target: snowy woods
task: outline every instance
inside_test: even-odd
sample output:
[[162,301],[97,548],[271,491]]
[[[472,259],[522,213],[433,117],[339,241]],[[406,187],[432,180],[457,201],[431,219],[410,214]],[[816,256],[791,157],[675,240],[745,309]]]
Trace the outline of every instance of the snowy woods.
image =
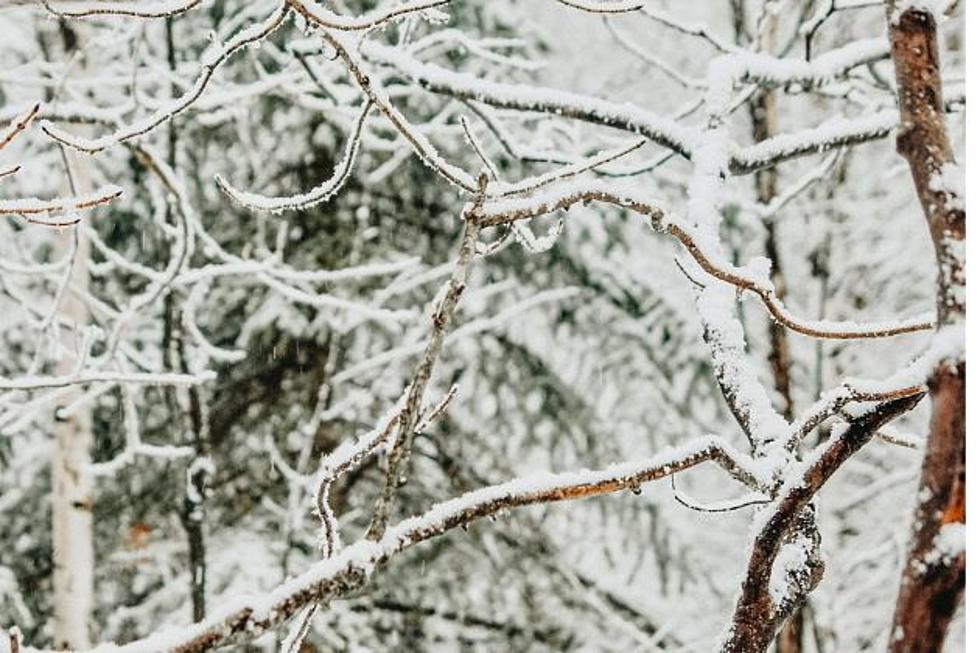
[[923,0],[7,0],[0,13],[0,651],[635,651],[786,653],[963,651],[965,563],[965,35],[963,2]]

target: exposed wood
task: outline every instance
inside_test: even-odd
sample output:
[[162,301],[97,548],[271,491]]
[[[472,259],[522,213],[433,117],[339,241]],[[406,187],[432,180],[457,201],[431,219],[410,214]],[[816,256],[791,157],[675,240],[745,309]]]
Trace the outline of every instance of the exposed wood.
[[814,517],[811,500],[842,464],[870,441],[879,428],[914,407],[923,396],[917,395],[881,404],[871,412],[853,421],[845,431],[825,446],[816,460],[808,466],[801,478],[777,497],[775,507],[769,509],[769,516],[759,529],[752,547],[748,567],[734,614],[722,650],[726,653],[765,653],[783,621],[795,610],[820,581],[823,571],[822,563],[818,557],[807,557],[801,570],[788,572],[795,587],[789,589],[779,604],[774,600],[770,588],[770,582],[779,551],[788,540],[803,543],[810,535]]
[[[892,653],[926,653],[942,650],[947,630],[964,592],[966,559],[964,550],[949,551],[948,540],[957,540],[965,522],[965,363],[940,365],[930,383],[933,410],[928,441],[922,467],[915,518],[895,612],[889,648]],[[939,328],[959,322],[965,317],[965,211],[960,199],[941,181],[948,166],[956,164],[945,126],[936,18],[932,13],[913,7],[900,10],[894,1],[889,8],[891,50],[896,72],[902,126],[897,141],[898,152],[907,160],[935,247],[939,271],[937,286]],[[937,551],[939,536],[953,533]]]

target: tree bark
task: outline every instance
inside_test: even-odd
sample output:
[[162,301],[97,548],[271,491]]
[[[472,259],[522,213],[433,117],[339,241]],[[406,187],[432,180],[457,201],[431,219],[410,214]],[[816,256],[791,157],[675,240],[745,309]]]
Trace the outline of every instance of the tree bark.
[[[207,564],[206,521],[206,501],[209,491],[209,481],[213,467],[210,456],[210,433],[205,412],[204,399],[200,390],[193,386],[182,390],[172,387],[165,389],[167,408],[178,431],[176,438],[189,443],[193,447],[195,455],[185,470],[182,501],[179,510],[179,515],[187,537],[191,607],[193,622],[202,621],[206,615]],[[172,290],[165,293],[162,346],[164,371],[178,370],[185,374],[189,373],[182,323],[182,311]],[[175,74],[177,66],[173,16],[168,16],[164,22],[168,69]],[[170,121],[167,128],[167,164],[175,173],[177,169],[177,132],[174,122]],[[178,97],[182,91],[178,85],[171,83],[171,97]],[[175,224],[172,209],[168,206],[166,214],[167,224]]]
[[[965,550],[949,542],[962,541],[965,519],[965,401],[966,363],[962,362],[941,362],[929,384],[933,410],[922,469],[915,518],[893,622],[889,648],[892,653],[927,653],[942,650],[949,624],[961,600],[965,581]],[[907,160],[936,251],[939,270],[937,287],[939,328],[961,328],[965,312],[965,211],[960,197],[941,180],[955,161],[945,127],[936,22],[933,13],[913,7],[900,11],[893,1],[889,8],[889,34],[899,93],[901,128],[897,141],[898,152]]]
[[790,539],[802,544],[815,528],[815,512],[812,502],[815,495],[839,468],[865,445],[882,426],[914,407],[923,395],[912,396],[883,403],[872,411],[853,421],[844,433],[837,437],[803,473],[801,480],[782,494],[766,522],[761,526],[754,542],[740,596],[721,650],[725,653],[765,653],[785,619],[796,611],[821,579],[823,569],[816,546],[807,557],[805,568],[793,573],[787,584],[793,585],[777,605],[770,589],[770,582],[780,549]]
[[[768,332],[770,349],[768,356],[775,391],[781,402],[780,412],[787,420],[792,421],[793,415],[790,368],[791,364],[787,329],[776,320],[768,320]],[[778,128],[775,90],[767,89],[757,94],[749,105],[754,141],[761,142],[776,135]],[[764,220],[765,234],[765,254],[771,263],[770,276],[780,302],[785,300],[786,288],[778,237],[776,221],[770,217]],[[804,623],[802,606],[788,619],[776,639],[776,653],[801,653]],[[765,205],[774,200],[778,193],[778,169],[774,167],[758,171],[755,176],[756,197],[760,204]],[[775,46],[778,25],[776,18],[771,18],[760,36],[768,50]]]
[[[793,415],[793,405],[791,389],[789,341],[786,328],[775,320],[769,320],[768,329],[770,349],[768,357],[775,390],[782,402],[780,413],[791,422]],[[754,99],[750,106],[754,141],[759,142],[776,135],[777,130],[776,119],[775,92],[767,90]],[[771,278],[779,299],[784,301],[786,289],[779,248],[776,222],[770,218],[765,220],[765,252],[771,263]],[[798,653],[802,652],[803,622],[802,604],[786,623],[776,639],[776,653]],[[778,174],[775,167],[756,172],[756,190],[757,198],[761,204],[769,204],[778,194]]]
[[[54,641],[57,648],[84,649],[90,645],[88,628],[93,605],[94,581],[93,505],[93,481],[85,468],[90,464],[93,441],[91,418],[87,408],[75,409],[71,415],[62,415],[61,407],[70,404],[83,395],[83,389],[76,386],[67,392],[55,415],[55,451],[52,466],[52,514],[54,613]],[[84,292],[88,285],[88,263],[90,246],[80,226],[75,226],[72,230],[57,236],[66,252],[75,247],[69,283]],[[86,307],[82,301],[70,292],[65,292],[59,311],[61,316],[80,329],[85,327],[89,318]],[[64,153],[72,193],[85,192],[91,187],[83,166],[70,166],[75,155]],[[74,370],[74,359],[63,355],[57,366],[57,374],[70,375]],[[79,346],[78,337],[67,336],[63,345],[71,352]]]

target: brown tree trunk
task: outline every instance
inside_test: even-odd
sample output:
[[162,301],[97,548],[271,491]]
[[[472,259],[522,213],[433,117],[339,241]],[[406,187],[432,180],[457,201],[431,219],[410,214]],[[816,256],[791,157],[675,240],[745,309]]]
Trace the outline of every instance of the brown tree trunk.
[[805,606],[801,605],[790,619],[788,619],[778,634],[776,641],[776,649],[777,653],[800,653],[803,649],[804,622]]
[[[782,402],[781,412],[788,420],[792,420],[793,408],[791,389],[789,345],[786,328],[774,320],[770,320],[768,326],[770,349],[768,358],[776,392]],[[777,133],[775,99],[775,91],[768,90],[755,97],[750,106],[754,141],[761,142]],[[784,300],[786,287],[778,244],[777,226],[772,218],[765,220],[766,237],[765,242],[765,252],[771,263],[771,278],[780,300]],[[802,605],[788,620],[776,639],[776,653],[802,653],[803,612]],[[756,190],[757,198],[761,204],[769,204],[778,194],[778,173],[774,167],[756,172]]]
[[[793,408],[791,390],[789,347],[786,328],[774,320],[769,320],[770,353],[768,358],[773,376],[774,388],[782,401],[781,412],[788,419],[792,418]],[[767,90],[754,99],[750,106],[754,141],[760,142],[774,136],[777,130],[776,123],[775,92]],[[765,222],[766,235],[765,246],[766,257],[771,261],[771,278],[780,301],[785,298],[785,280],[782,267],[782,259],[779,251],[777,229],[775,222],[768,218]],[[774,167],[757,172],[755,181],[757,198],[761,204],[768,204],[777,196],[778,184],[778,173]]]
[[[786,327],[774,320],[768,322],[768,331],[770,348],[768,357],[775,390],[782,403],[780,413],[790,421],[794,415],[791,388],[789,343]],[[775,135],[777,131],[776,93],[772,90],[765,90],[757,95],[749,105],[750,110],[754,142],[761,142]],[[765,232],[765,254],[771,263],[770,272],[777,296],[781,301],[785,299],[786,288],[776,222],[771,218],[764,220]],[[776,653],[802,653],[803,611],[802,605],[786,622],[776,639]],[[761,170],[755,174],[756,195],[760,204],[766,205],[774,200],[778,193],[778,170],[774,167]],[[774,19],[769,21],[762,37],[770,49],[775,45],[777,23]]]
[[[961,600],[965,581],[965,550],[958,546],[965,524],[965,362],[941,363],[929,383],[934,408],[923,462],[914,525],[894,617],[889,649],[892,653],[941,651],[948,626]],[[945,127],[935,15],[912,7],[899,12],[893,2],[889,9],[891,50],[896,72],[902,125],[897,144],[899,153],[908,161],[934,244],[939,265],[938,286],[938,328],[961,328],[965,312],[965,269],[964,265],[965,215],[961,199],[941,182],[945,167],[955,162]]]

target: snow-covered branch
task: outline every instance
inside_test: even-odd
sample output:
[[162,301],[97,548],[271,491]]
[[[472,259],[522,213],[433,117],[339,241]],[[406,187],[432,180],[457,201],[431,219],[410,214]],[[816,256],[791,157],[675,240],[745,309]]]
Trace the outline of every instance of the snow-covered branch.
[[611,466],[605,469],[538,475],[484,488],[436,505],[420,516],[406,519],[387,529],[377,541],[364,538],[315,565],[301,575],[290,579],[268,592],[262,598],[237,601],[224,606],[220,612],[200,623],[181,628],[171,628],[124,645],[104,644],[91,650],[100,653],[123,653],[149,650],[186,653],[208,651],[237,642],[251,640],[284,623],[312,603],[326,604],[363,586],[378,567],[396,555],[416,545],[483,518],[501,514],[518,507],[583,499],[634,489],[707,462],[714,462],[737,479],[753,478],[752,463],[722,440],[706,437],[648,459]]
[[483,226],[503,225],[566,209],[580,203],[601,202],[625,208],[648,218],[654,227],[671,235],[682,245],[705,273],[718,280],[756,295],[777,322],[802,335],[825,339],[866,339],[881,338],[934,329],[934,323],[927,318],[914,318],[906,320],[865,324],[852,322],[809,321],[795,317],[779,300],[770,281],[756,270],[736,267],[727,262],[718,260],[695,227],[673,217],[668,217],[664,210],[651,200],[637,197],[614,187],[606,187],[592,183],[577,183],[554,189],[548,192],[516,199],[494,200],[474,209],[474,214]]
[[48,0],[44,0],[43,4],[48,11],[61,18],[86,18],[100,16],[122,16],[132,18],[168,18],[180,15],[200,5],[203,0],[152,0],[148,2],[106,2],[81,0],[64,2],[52,2]]

